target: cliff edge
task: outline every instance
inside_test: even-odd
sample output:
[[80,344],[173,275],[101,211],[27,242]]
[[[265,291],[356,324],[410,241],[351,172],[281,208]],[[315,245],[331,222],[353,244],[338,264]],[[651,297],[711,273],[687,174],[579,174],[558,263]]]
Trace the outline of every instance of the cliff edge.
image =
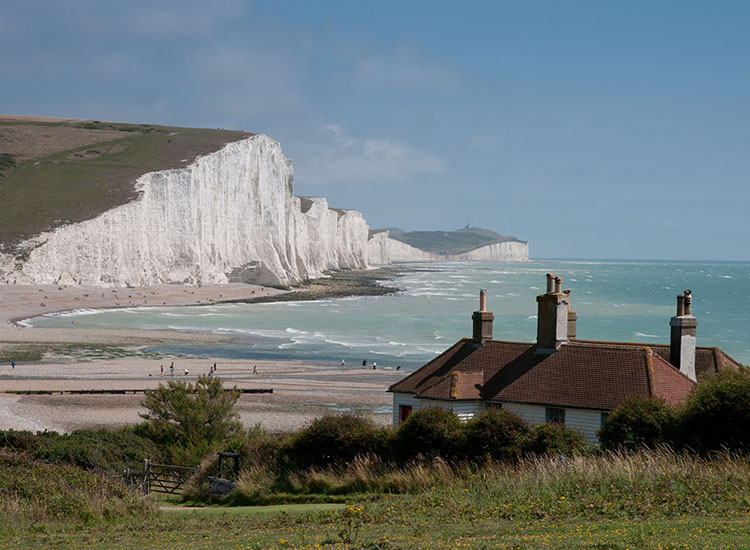
[[387,265],[389,257],[372,253],[368,244],[369,229],[361,213],[351,210],[332,210],[324,198],[302,198],[293,195],[293,168],[282,153],[279,143],[263,135],[253,135],[242,140],[229,143],[216,152],[201,156],[184,168],[145,173],[136,180],[136,200],[108,210],[92,219],[64,226],[20,243],[20,253],[0,257],[0,271],[5,282],[47,284],[89,284],[110,286],[241,281],[272,285],[286,285],[322,275],[325,270],[368,267],[368,262]]

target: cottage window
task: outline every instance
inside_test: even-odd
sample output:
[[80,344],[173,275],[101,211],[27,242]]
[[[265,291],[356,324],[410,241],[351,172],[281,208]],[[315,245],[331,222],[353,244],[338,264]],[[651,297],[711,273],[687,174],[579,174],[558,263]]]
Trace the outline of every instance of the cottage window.
[[412,411],[412,406],[408,405],[399,405],[399,422],[402,423],[408,418]]
[[565,424],[565,409],[552,407],[546,407],[546,422],[556,424]]

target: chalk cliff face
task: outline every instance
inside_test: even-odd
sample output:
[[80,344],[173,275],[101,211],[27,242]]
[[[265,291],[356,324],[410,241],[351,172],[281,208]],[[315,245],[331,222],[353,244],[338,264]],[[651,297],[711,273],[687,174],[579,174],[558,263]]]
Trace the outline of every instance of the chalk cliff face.
[[[505,242],[484,246],[463,254],[451,255],[444,255],[431,253],[394,239],[385,237],[386,256],[393,262],[434,261],[528,261],[528,242]],[[377,256],[373,255],[372,264],[377,263]],[[387,231],[376,235],[387,235]]]
[[113,285],[143,285],[174,282],[192,284],[235,280],[268,284],[290,284],[321,275],[325,270],[368,267],[368,263],[388,264],[387,248],[368,245],[369,228],[359,211],[329,209],[325,198],[293,197],[293,169],[277,142],[263,135],[255,136],[229,144],[219,151],[199,158],[183,169],[155,172],[142,175],[138,181],[140,197],[135,201],[108,211],[96,218],[43,234],[24,245],[30,252],[24,262],[1,258],[0,269],[5,282]]
[[483,261],[528,261],[529,255],[528,242],[520,242],[508,241],[484,246],[463,254],[448,256],[447,259],[454,260]]

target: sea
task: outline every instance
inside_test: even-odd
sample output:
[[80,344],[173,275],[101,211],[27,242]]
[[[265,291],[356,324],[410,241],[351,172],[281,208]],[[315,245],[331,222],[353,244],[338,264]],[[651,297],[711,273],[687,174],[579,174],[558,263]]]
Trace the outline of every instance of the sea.
[[230,342],[208,346],[163,346],[147,348],[147,353],[242,359],[296,359],[322,364],[345,364],[354,367],[377,362],[378,368],[416,369],[461,338],[472,334],[471,313],[478,309],[480,288],[487,290],[487,309],[494,313],[494,340],[533,342],[536,336],[536,296],[545,291],[545,273],[553,273],[563,278],[563,288],[571,289],[571,309],[578,314],[577,334],[580,339],[650,343],[669,343],[669,320],[676,312],[676,296],[689,288],[693,295],[693,313],[698,320],[697,341],[698,346],[717,346],[741,363],[750,364],[750,262],[613,261],[605,260],[536,260],[523,263],[457,262],[403,264],[404,274],[384,283],[401,289],[396,295],[342,298],[314,301],[177,307],[141,307],[106,310],[80,310],[45,315],[22,322],[31,327],[168,329],[189,332],[231,335]]

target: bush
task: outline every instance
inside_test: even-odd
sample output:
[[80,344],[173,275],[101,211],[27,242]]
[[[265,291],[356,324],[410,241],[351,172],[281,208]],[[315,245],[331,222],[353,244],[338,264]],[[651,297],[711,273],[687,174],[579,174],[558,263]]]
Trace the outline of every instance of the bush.
[[585,441],[581,433],[562,424],[550,423],[544,423],[532,427],[524,442],[523,447],[525,453],[533,455],[558,455],[571,456],[582,452],[585,448]]
[[523,448],[523,442],[529,433],[529,427],[526,421],[506,410],[496,408],[492,408],[484,411],[466,424],[466,434],[464,444],[464,456],[470,459],[476,459],[488,457],[497,460],[505,461],[518,459],[521,455]]
[[705,452],[722,449],[746,453],[750,452],[750,369],[742,368],[738,371],[724,371],[696,386],[688,400],[682,416],[682,437],[685,444],[699,451]]
[[169,452],[169,459],[173,463],[192,466],[198,464],[206,456],[220,447],[223,443],[240,434],[242,429],[235,406],[239,396],[239,390],[225,391],[220,378],[201,376],[194,385],[180,381],[171,381],[165,386],[161,384],[154,390],[146,390],[142,405],[149,410],[141,415],[147,422],[145,426],[141,426],[140,433],[165,446]]
[[162,458],[162,452],[154,442],[137,434],[133,427],[111,430],[78,430],[68,434],[61,434],[47,431],[34,434],[28,431],[0,430],[0,448],[4,448],[17,452],[25,452],[34,457],[49,463],[66,464],[118,476],[127,467],[139,468],[145,458],[158,461]]
[[403,461],[414,459],[421,455],[426,458],[442,457],[447,458],[457,456],[463,445],[464,431],[464,426],[455,414],[445,409],[436,407],[430,407],[413,412],[404,423],[400,425],[393,441],[393,449],[395,457]]
[[614,410],[608,415],[605,426],[597,433],[603,449],[614,450],[621,448],[654,448],[662,444],[674,444],[676,416],[676,411],[659,399],[635,398]]
[[34,455],[38,458],[50,463],[74,465],[86,469],[118,475],[127,467],[140,468],[145,458],[157,461],[162,458],[162,452],[154,442],[135,433],[134,428],[123,428],[115,430],[77,430],[63,436],[54,432],[43,432],[37,436],[40,444]]
[[291,435],[280,451],[281,457],[284,464],[294,469],[302,469],[334,466],[353,461],[357,456],[374,455],[381,457],[387,452],[388,430],[374,426],[370,421],[361,417],[348,415],[325,416],[314,421],[307,427]]

